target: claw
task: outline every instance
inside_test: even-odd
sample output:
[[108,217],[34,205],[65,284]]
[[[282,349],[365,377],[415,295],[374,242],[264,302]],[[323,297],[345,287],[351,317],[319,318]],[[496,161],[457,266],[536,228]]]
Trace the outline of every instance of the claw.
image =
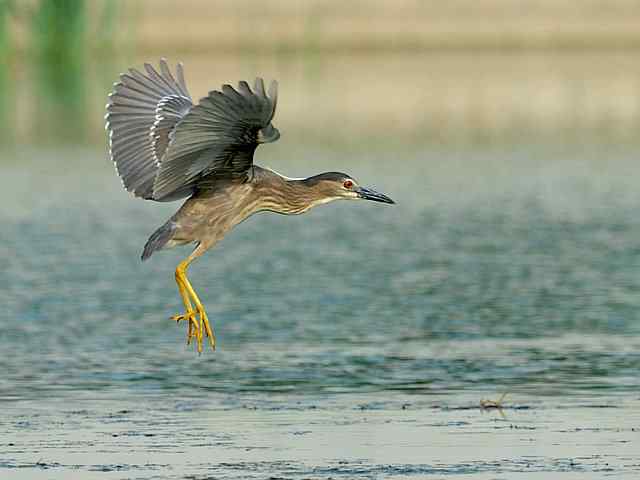
[[196,318],[196,312],[192,310],[184,313],[175,315],[170,318],[178,323],[183,320],[188,321],[187,345],[191,345],[191,341],[194,337],[197,339],[200,328],[199,324]]
[[192,325],[196,327],[197,330],[198,326],[198,322],[195,317],[196,317],[196,312],[194,311],[189,311],[182,314],[175,315],[171,317],[171,320],[175,320],[178,323],[183,320],[189,321],[189,325],[192,326]]
[[199,345],[199,352],[202,346],[202,334],[203,330],[209,341],[209,343],[214,351],[216,347],[216,339],[214,334],[210,326],[208,318],[206,311],[202,308],[196,307],[198,311],[200,318],[199,339],[198,337]]
[[196,306],[196,310],[188,311],[182,314],[178,314],[171,317],[171,320],[174,320],[178,323],[183,320],[188,321],[187,345],[191,344],[192,339],[196,339],[198,352],[201,353],[203,348],[203,339],[205,335],[209,340],[211,346],[215,351],[215,345],[216,343],[215,336],[210,326],[206,312],[203,308]]

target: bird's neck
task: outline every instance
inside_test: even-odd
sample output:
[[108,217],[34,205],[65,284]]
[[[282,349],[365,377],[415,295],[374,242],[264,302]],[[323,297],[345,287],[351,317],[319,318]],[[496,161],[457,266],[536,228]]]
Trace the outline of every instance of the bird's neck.
[[271,170],[265,169],[260,169],[262,170],[258,184],[261,191],[261,209],[283,214],[300,214],[305,212],[313,207],[334,200],[331,198],[322,198],[317,190],[319,185],[311,180],[315,177],[303,178],[289,178]]

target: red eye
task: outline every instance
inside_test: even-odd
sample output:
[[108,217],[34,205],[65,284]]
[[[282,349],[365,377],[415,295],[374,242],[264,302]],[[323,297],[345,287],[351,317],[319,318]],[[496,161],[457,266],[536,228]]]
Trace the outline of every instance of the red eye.
[[353,186],[353,182],[350,180],[345,180],[343,184],[344,188],[349,189],[351,189]]

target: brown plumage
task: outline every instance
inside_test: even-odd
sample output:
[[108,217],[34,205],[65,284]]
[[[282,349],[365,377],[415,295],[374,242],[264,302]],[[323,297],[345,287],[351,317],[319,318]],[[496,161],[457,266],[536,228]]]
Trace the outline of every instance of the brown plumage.
[[136,196],[149,200],[168,201],[189,197],[177,212],[162,226],[152,234],[143,250],[142,259],[148,259],[155,251],[179,245],[196,244],[195,249],[176,269],[176,281],[186,311],[171,318],[188,322],[187,343],[196,338],[198,351],[202,351],[202,339],[207,336],[215,349],[215,339],[205,309],[186,276],[186,271],[190,263],[222,239],[229,230],[256,212],[270,211],[282,214],[302,214],[317,205],[340,199],[365,199],[388,203],[394,202],[384,195],[358,185],[351,176],[339,172],[329,172],[302,179],[290,179],[270,170],[253,164],[253,154],[259,144],[277,140],[281,134],[272,124],[277,100],[277,84],[273,81],[267,94],[262,79],[256,79],[253,90],[244,82],[240,82],[237,89],[225,84],[220,91],[212,91],[194,106],[187,91],[181,64],[177,68],[177,81],[163,58],[160,62],[160,72],[145,63],[145,74],[131,68],[115,86],[107,105],[106,126],[109,133],[110,154],[125,188]]

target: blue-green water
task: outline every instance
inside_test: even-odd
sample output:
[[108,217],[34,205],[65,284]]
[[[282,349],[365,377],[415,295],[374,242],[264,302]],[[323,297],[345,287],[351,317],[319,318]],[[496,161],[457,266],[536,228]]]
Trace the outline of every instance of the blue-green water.
[[[295,218],[262,213],[248,220],[192,266],[189,277],[207,307],[219,340],[218,351],[199,354],[185,345],[186,327],[168,319],[182,308],[172,271],[189,249],[162,252],[143,265],[138,258],[147,236],[179,206],[142,202],[125,194],[102,151],[15,152],[0,163],[0,307],[0,431],[0,474],[24,478],[279,478],[412,478],[464,474],[490,478],[573,473],[575,478],[597,478],[604,472],[630,478],[640,474],[638,439],[640,432],[640,278],[639,165],[633,153],[615,150],[526,147],[450,151],[416,147],[409,151],[362,149],[345,154],[334,148],[283,146],[258,155],[258,162],[295,177],[339,168],[396,199],[397,206],[350,202],[332,204]],[[480,399],[496,397],[507,391],[505,416],[477,409]]]

